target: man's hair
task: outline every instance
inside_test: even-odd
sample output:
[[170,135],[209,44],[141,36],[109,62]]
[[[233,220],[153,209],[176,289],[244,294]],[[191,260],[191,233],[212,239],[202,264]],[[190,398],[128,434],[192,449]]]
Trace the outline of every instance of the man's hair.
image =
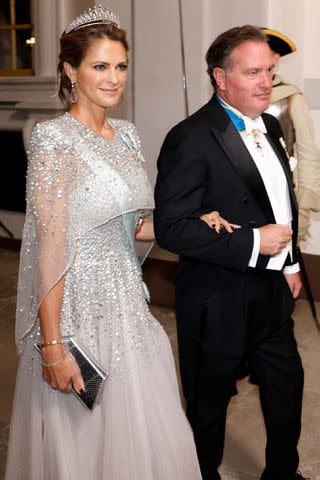
[[216,82],[213,75],[214,68],[218,67],[223,69],[227,69],[231,67],[232,59],[232,54],[236,47],[237,47],[242,43],[248,41],[253,41],[266,43],[268,44],[267,36],[258,28],[251,25],[245,25],[241,27],[235,27],[219,35],[210,46],[206,54],[207,70],[213,87],[216,88]]

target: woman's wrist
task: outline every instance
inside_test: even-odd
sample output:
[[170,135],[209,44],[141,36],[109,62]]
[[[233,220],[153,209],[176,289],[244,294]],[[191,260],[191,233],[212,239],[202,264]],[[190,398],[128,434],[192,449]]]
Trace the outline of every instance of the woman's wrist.
[[61,337],[62,336],[59,336],[55,338],[50,340],[42,340],[42,343],[40,345],[41,348],[46,347],[50,347],[58,344],[62,344],[63,343]]
[[64,352],[60,357],[59,359],[51,360],[50,360],[48,364],[46,359],[45,361],[42,357],[42,365],[46,367],[54,367],[62,363],[63,363],[67,356],[68,352]]
[[62,343],[46,347],[42,347],[41,350],[41,354],[42,358],[45,363],[50,363],[55,361],[62,357],[65,353],[67,349],[65,347]]

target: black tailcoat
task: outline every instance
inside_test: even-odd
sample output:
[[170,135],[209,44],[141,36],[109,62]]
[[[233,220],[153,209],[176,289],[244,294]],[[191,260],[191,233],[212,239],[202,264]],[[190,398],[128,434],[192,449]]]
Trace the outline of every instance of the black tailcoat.
[[[186,325],[190,316],[200,318],[209,296],[220,288],[221,274],[225,274],[230,290],[229,296],[232,300],[231,286],[237,289],[239,280],[246,273],[253,247],[253,229],[275,222],[273,211],[262,179],[255,163],[235,127],[215,96],[207,104],[191,116],[177,125],[169,132],[163,144],[158,161],[158,174],[155,191],[155,231],[158,245],[181,256],[177,279],[177,314],[184,317]],[[298,209],[292,182],[287,155],[279,140],[282,136],[281,128],[277,120],[269,114],[262,114],[267,130],[267,137],[278,157],[287,178],[289,187],[293,220],[293,251],[296,251]],[[223,230],[219,235],[199,219],[200,215],[216,209],[229,222],[239,224],[242,228],[230,234]],[[264,269],[270,257],[259,255],[257,268]],[[297,261],[295,256],[293,263]]]
[[[158,161],[158,174],[155,191],[155,226],[156,240],[160,246],[180,256],[176,288],[176,303],[180,361],[183,386],[188,405],[188,416],[192,423],[193,407],[200,388],[197,384],[201,376],[207,375],[206,382],[215,384],[212,403],[217,396],[217,384],[227,397],[233,394],[229,376],[236,378],[248,347],[248,308],[246,301],[248,294],[248,276],[253,275],[248,266],[253,247],[253,229],[275,222],[274,214],[262,179],[254,161],[235,127],[215,96],[211,100],[197,112],[174,127],[168,134],[163,144]],[[255,272],[257,281],[249,278],[254,290],[256,282],[261,291],[261,312],[267,317],[276,317],[281,309],[281,315],[289,318],[293,308],[292,297],[281,272],[274,277],[279,284],[276,296],[280,297],[275,308],[271,282],[265,284],[266,266],[270,257],[259,255]],[[296,262],[296,248],[298,211],[287,156],[280,140],[282,132],[278,121],[271,115],[263,114],[268,139],[279,159],[288,182],[292,210],[293,246],[294,257],[292,263]],[[229,222],[241,225],[241,229],[229,234],[224,230],[218,234],[199,219],[200,215],[216,210]],[[300,367],[299,386],[301,392],[301,369],[293,340],[289,340],[297,371]],[[255,324],[255,338],[263,337],[273,320],[261,321],[261,331],[265,329],[261,336]],[[294,435],[294,443],[299,435],[299,420]],[[199,361],[201,355],[208,360],[205,365]],[[212,472],[208,470],[208,478],[214,478]],[[211,393],[206,391],[205,395],[209,400]],[[294,413],[299,416],[299,405]],[[202,466],[203,473],[207,469]]]

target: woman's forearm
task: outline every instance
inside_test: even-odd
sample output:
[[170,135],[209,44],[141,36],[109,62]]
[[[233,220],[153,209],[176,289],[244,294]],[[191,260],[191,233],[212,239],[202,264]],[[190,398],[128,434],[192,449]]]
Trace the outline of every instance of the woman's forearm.
[[61,338],[60,315],[64,289],[64,277],[54,287],[45,298],[39,307],[39,311],[41,334],[41,342],[45,344],[49,341],[49,345],[43,345],[41,349],[42,365],[43,365],[42,374],[43,378],[54,390],[58,388],[61,392],[69,393],[72,386],[81,394],[85,389],[84,382],[79,369],[73,357],[69,353],[67,348],[64,344],[58,343],[50,343]]
[[51,341],[57,339],[61,338],[60,315],[64,289],[64,278],[62,278],[52,289],[44,299],[41,304],[39,308],[39,314],[41,335],[41,339],[42,343]]

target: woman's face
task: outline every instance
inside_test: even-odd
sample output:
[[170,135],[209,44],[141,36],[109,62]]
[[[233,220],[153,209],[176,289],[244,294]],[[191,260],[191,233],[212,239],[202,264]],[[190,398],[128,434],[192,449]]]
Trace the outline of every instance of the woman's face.
[[94,105],[104,108],[112,107],[118,104],[123,94],[127,80],[127,76],[128,62],[126,49],[120,41],[113,41],[106,37],[92,41],[85,57],[78,68],[73,68],[69,64],[65,64],[66,70],[71,81],[75,83],[78,100],[76,104],[89,107]]

